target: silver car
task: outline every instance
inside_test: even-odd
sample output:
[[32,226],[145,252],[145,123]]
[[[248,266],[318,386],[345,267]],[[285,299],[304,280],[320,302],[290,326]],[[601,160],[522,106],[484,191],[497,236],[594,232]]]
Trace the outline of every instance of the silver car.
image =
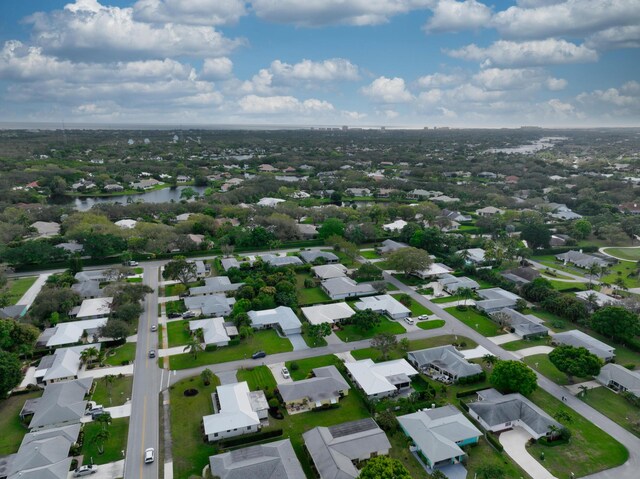
[[86,465],[82,466],[79,468],[75,469],[74,474],[73,472],[73,477],[81,477],[94,474],[98,472],[98,466],[94,464],[90,464],[92,465]]

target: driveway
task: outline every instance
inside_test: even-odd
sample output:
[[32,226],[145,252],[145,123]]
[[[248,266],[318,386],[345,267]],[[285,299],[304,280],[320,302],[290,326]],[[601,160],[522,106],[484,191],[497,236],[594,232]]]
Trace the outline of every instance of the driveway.
[[301,334],[289,334],[291,335],[287,335],[287,339],[289,339],[293,347],[293,350],[296,351],[309,349],[309,347],[306,343]]
[[227,371],[218,373],[217,375],[220,381],[221,386],[222,385],[231,384],[237,383],[237,370],[230,370],[232,371]]
[[506,453],[524,470],[534,479],[558,479],[552,475],[537,461],[532,457],[526,449],[526,444],[532,436],[520,426],[513,429],[513,430],[501,433],[499,437],[500,442],[503,446]]
[[[122,477],[124,470],[124,460],[114,462],[101,465],[99,465],[96,473],[89,476],[92,479],[112,479],[118,477]],[[68,475],[69,479],[73,478],[73,470]]]
[[278,362],[271,364],[267,365],[271,372],[277,384],[282,384],[294,382],[291,378],[286,379],[282,376],[281,369],[286,366],[284,362]]
[[520,337],[513,333],[506,333],[508,334],[497,335],[499,336],[488,337],[487,339],[497,345],[501,345],[510,342],[511,342],[522,339]]
[[550,346],[533,346],[535,347],[526,348],[518,351],[514,351],[514,355],[521,358],[534,355],[541,354],[549,354],[554,348]]
[[24,294],[21,298],[16,304],[19,305],[25,305],[28,310],[38,294],[46,282],[51,273],[43,273],[45,274],[40,274],[36,280],[28,290]]

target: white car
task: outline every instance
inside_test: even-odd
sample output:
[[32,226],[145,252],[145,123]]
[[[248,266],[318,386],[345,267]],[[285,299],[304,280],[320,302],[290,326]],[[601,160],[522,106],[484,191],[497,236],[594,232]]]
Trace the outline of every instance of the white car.
[[155,459],[155,452],[154,448],[147,448],[145,451],[144,456],[144,460],[145,464],[153,463]]
[[85,465],[80,467],[74,470],[73,477],[81,477],[94,474],[98,472],[98,466],[93,464],[89,465]]
[[428,316],[426,315],[421,315],[416,319],[421,320],[427,320],[428,318]]
[[284,379],[288,379],[290,378],[290,374],[287,368],[285,367],[283,367],[281,371],[281,373]]
[[408,317],[407,317],[403,319],[405,320],[404,321],[408,324],[412,325],[414,324],[414,320],[412,318]]

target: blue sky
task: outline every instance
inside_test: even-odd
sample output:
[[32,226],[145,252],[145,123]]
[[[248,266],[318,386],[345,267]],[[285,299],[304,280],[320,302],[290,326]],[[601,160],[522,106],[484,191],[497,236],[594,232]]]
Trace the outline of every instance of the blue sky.
[[558,126],[637,126],[640,112],[640,0],[519,0],[484,3],[480,0],[80,0],[24,0],[20,2],[0,2],[0,121],[38,121],[104,123],[128,123],[346,125],[497,127],[527,125]]

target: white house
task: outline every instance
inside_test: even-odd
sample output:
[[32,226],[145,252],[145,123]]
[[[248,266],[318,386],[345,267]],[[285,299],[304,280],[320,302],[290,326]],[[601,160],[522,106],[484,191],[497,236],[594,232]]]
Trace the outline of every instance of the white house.
[[310,323],[315,325],[324,323],[335,324],[354,315],[355,311],[346,303],[331,303],[333,304],[314,305],[316,306],[302,307],[301,309],[304,316]]
[[77,320],[95,319],[109,316],[111,309],[111,305],[113,301],[113,297],[106,297],[102,298],[85,299],[81,304],[78,312],[76,316]]
[[412,273],[422,279],[435,278],[445,274],[453,273],[453,269],[442,263],[432,263],[427,269],[420,271],[416,271]]
[[411,378],[419,373],[404,359],[395,360],[378,363],[374,363],[371,359],[365,359],[360,361],[344,363],[350,376],[364,392],[369,399],[379,399],[385,397],[392,396],[410,389],[411,383]]
[[249,311],[248,314],[253,328],[258,329],[277,327],[286,335],[301,333],[301,322],[291,308],[283,306],[279,306],[273,309],[257,311]]
[[481,248],[470,248],[468,249],[459,251],[458,254],[464,257],[466,256],[466,261],[472,263],[479,264],[485,262],[485,250]]
[[45,329],[38,339],[37,344],[42,346],[53,347],[81,342],[80,341],[86,332],[89,340],[93,335],[98,333],[99,329],[107,323],[108,318],[102,318],[58,323],[55,327]]
[[220,317],[202,319],[189,321],[189,328],[192,333],[195,331],[201,330],[204,344],[207,345],[226,346],[231,338],[230,338],[224,325],[224,318]]
[[341,264],[330,264],[326,265],[315,266],[311,268],[311,269],[316,277],[322,280],[346,276],[347,268]]
[[384,223],[383,228],[384,230],[390,232],[399,232],[408,224],[406,221],[402,220],[397,220],[391,223],[385,224]]
[[279,203],[285,202],[285,200],[284,199],[265,197],[259,200],[257,204],[258,206],[273,207],[274,207]]
[[114,224],[122,229],[133,229],[137,225],[137,221],[132,219],[121,219],[123,220],[116,221]]
[[338,277],[326,280],[321,283],[322,288],[331,299],[335,300],[374,294],[376,292],[372,285],[368,283],[357,283],[349,277]]
[[361,298],[359,302],[355,303],[355,307],[359,310],[363,310],[370,309],[378,313],[385,314],[393,319],[402,319],[411,315],[411,311],[401,303],[390,295],[385,293],[384,295],[372,296]]

